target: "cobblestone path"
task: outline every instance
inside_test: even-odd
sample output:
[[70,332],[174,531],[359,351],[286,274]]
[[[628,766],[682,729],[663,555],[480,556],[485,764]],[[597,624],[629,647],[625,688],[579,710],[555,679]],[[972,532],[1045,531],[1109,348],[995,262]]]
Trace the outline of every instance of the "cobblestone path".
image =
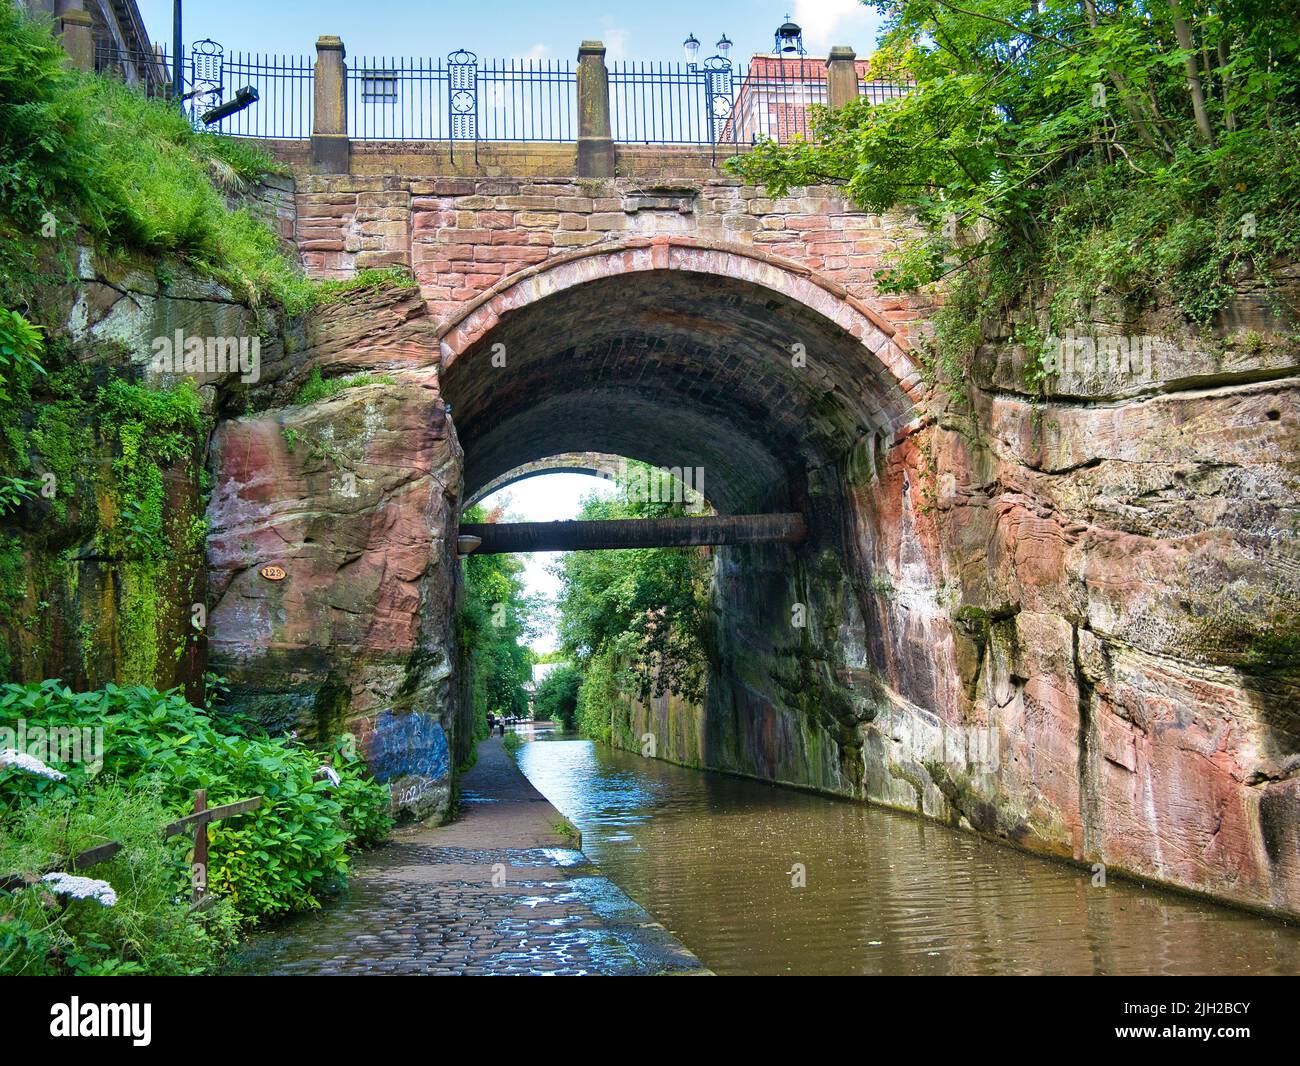
[[451,825],[398,831],[390,843],[359,858],[353,870],[347,897],[319,912],[298,917],[252,939],[241,955],[236,972],[280,974],[607,974],[704,973],[701,963],[599,871],[556,830],[562,816],[528,782],[496,736],[480,743],[477,765],[461,779],[462,816]]

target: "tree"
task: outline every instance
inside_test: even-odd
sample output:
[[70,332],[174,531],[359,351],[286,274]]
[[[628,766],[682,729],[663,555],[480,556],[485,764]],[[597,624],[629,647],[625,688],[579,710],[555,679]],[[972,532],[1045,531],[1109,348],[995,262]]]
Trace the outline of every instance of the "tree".
[[1251,0],[1212,4],[1201,0],[874,0],[886,21],[873,73],[914,84],[902,98],[874,105],[864,99],[832,114],[822,108],[813,121],[815,144],[760,145],[732,169],[779,192],[794,185],[836,181],[871,212],[903,206],[914,211],[923,231],[880,277],[885,288],[912,290],[954,275],[978,288],[982,310],[994,311],[1037,287],[1060,294],[1053,312],[1065,319],[1101,292],[1142,300],[1162,285],[1178,298],[1189,317],[1206,322],[1220,309],[1243,270],[1266,276],[1272,259],[1300,251],[1300,137],[1300,36],[1292,7]]
[[538,719],[562,722],[565,729],[573,729],[575,722],[579,691],[582,685],[582,674],[572,666],[564,665],[548,673],[539,686],[535,698],[535,714]]
[[[616,691],[642,699],[669,691],[692,700],[702,700],[707,679],[711,557],[700,549],[664,548],[567,553],[554,570],[562,584],[558,605],[558,631],[563,652],[585,678],[578,700],[578,724],[591,736],[602,732],[593,725],[602,714],[608,719],[608,701]],[[592,495],[585,500],[579,518],[585,520],[662,517],[685,514],[682,503],[656,502],[654,497],[680,499],[681,493],[628,493],[625,482],[623,496],[607,499]],[[630,482],[643,486],[654,482],[654,471],[635,463],[629,473]],[[591,685],[593,671],[600,673],[601,685]]]
[[[523,563],[513,555],[471,555],[464,561],[464,597],[458,616],[458,637],[471,659],[472,694],[477,732],[486,737],[488,712],[503,716],[527,716],[528,700],[524,685],[531,680],[533,656],[526,642],[535,635],[535,618],[541,605],[526,595],[522,577]],[[463,519],[468,522],[494,522],[504,520],[501,508],[489,512],[478,506],[468,509]]]

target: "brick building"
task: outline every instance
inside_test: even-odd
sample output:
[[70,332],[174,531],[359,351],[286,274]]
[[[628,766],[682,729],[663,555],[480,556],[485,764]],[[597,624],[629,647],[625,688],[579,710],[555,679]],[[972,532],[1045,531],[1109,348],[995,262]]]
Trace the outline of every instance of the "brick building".
[[[809,112],[812,105],[828,105],[828,62],[826,58],[803,55],[759,55],[752,57],[737,92],[732,114],[723,127],[719,137],[719,142],[749,144],[764,140],[775,140],[784,144],[797,139],[809,139]],[[859,60],[854,62],[860,93],[876,102],[900,95],[905,87],[892,83],[868,79],[869,61]]]

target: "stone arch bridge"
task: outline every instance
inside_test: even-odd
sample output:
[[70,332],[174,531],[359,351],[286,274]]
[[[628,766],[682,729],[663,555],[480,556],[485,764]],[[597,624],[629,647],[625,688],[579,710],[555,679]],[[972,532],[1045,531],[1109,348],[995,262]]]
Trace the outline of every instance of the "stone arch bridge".
[[[834,188],[803,188],[775,198],[718,170],[709,149],[608,145],[609,174],[590,176],[591,145],[482,144],[473,160],[437,144],[271,142],[293,171],[275,201],[280,224],[314,277],[348,278],[369,267],[404,267],[415,285],[356,289],[268,347],[261,381],[226,398],[211,452],[216,478],[209,514],[209,658],[246,707],[309,738],[350,728],[402,809],[423,817],[448,809],[455,763],[469,752],[467,670],[456,640],[457,528],[463,504],[523,475],[587,452],[707,470],[709,502],[723,515],[798,512],[808,523],[804,540],[720,548],[714,589],[717,617],[708,699],[699,707],[663,700],[623,710],[628,733],[656,732],[664,757],[907,808],[1053,855],[1111,866],[1258,906],[1300,911],[1300,787],[1288,767],[1297,749],[1293,688],[1255,684],[1229,649],[1205,651],[1204,619],[1225,582],[1266,583],[1265,564],[1232,547],[1249,533],[1161,494],[1162,477],[1209,462],[1255,472],[1294,410],[1253,368],[1204,395],[1180,392],[1189,366],[1156,366],[1148,383],[1077,383],[1046,409],[1025,393],[1010,344],[980,353],[970,410],[954,411],[928,392],[916,343],[929,308],[879,290],[874,274],[907,234],[905,219],[861,213]],[[313,404],[294,402],[311,371],[371,377]],[[1133,492],[1134,470],[1146,478],[1161,515],[1144,522],[1113,501]],[[1176,511],[1186,535],[1163,534]],[[261,576],[266,563],[283,568],[283,581]]]

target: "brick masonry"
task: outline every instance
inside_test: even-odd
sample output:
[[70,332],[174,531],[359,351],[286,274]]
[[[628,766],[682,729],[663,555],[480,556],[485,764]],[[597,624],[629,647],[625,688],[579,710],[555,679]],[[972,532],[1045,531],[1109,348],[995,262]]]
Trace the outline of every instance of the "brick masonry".
[[908,233],[902,218],[861,213],[833,188],[810,188],[779,199],[721,173],[706,149],[620,148],[619,177],[605,181],[552,175],[573,173],[572,145],[483,145],[475,165],[472,146],[460,146],[453,162],[444,144],[355,143],[353,174],[317,175],[307,173],[296,144],[272,141],[271,148],[295,168],[297,189],[294,238],[310,275],[344,279],[365,268],[404,266],[414,272],[435,321],[449,323],[471,302],[512,275],[575,250],[619,246],[634,238],[681,237],[738,250],[760,259],[795,263],[863,302],[892,326],[901,345],[925,311],[906,298],[879,293],[873,276]]

